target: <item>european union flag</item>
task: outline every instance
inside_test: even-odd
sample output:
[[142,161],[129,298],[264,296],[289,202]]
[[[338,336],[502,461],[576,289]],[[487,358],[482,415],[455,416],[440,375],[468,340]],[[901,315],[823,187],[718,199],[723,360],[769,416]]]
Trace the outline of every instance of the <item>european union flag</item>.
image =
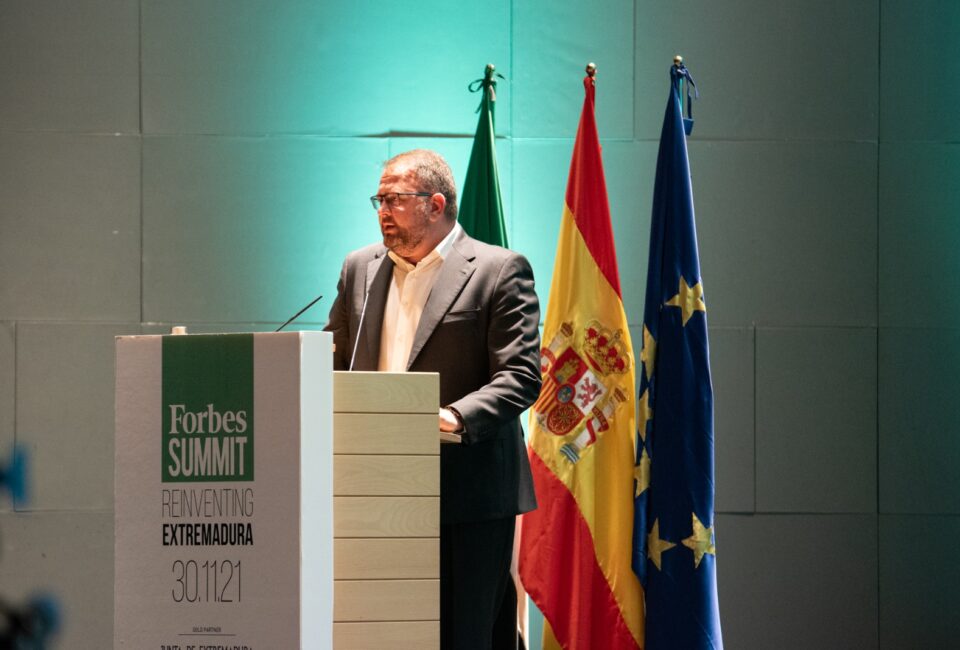
[[673,649],[721,649],[722,643],[716,584],[716,558],[714,524],[713,398],[710,371],[705,298],[698,257],[692,191],[686,140],[692,120],[682,117],[681,83],[693,84],[681,61],[671,68],[671,87],[661,136],[655,182],[641,360],[635,491],[634,568],[646,590],[646,650]]

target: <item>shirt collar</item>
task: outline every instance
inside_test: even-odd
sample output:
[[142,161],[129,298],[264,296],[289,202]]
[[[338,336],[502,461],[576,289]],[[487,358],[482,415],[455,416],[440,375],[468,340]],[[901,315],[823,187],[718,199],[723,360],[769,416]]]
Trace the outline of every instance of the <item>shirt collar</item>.
[[458,234],[463,230],[458,221],[451,230],[428,255],[423,258],[415,265],[397,255],[392,251],[388,251],[388,255],[393,261],[397,268],[405,272],[409,272],[418,267],[422,268],[431,265],[434,261],[438,259],[442,262],[449,253]]

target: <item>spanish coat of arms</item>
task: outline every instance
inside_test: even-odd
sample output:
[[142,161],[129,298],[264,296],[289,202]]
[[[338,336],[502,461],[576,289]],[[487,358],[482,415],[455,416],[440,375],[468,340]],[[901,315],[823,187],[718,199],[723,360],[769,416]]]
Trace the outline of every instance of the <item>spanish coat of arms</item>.
[[612,331],[593,319],[579,332],[575,332],[571,322],[564,322],[548,345],[542,348],[540,358],[543,383],[539,399],[532,407],[538,426],[566,440],[559,450],[570,463],[577,463],[595,442],[609,429],[612,417],[621,404],[627,403],[627,395],[617,386],[618,376],[626,373],[631,369],[632,359],[624,344],[622,330]]

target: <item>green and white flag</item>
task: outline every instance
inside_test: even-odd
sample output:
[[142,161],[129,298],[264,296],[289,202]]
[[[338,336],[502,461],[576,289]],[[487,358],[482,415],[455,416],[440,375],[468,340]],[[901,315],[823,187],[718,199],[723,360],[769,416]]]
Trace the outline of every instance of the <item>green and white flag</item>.
[[496,84],[493,64],[487,64],[484,79],[477,80],[470,85],[471,91],[482,90],[482,97],[479,110],[480,114],[461,200],[458,221],[468,234],[478,240],[504,247],[508,246],[500,188],[495,143],[495,118]]

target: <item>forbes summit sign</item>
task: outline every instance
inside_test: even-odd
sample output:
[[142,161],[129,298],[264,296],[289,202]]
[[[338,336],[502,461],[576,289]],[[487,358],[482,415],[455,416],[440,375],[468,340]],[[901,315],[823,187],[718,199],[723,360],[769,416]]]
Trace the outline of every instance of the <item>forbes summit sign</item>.
[[222,337],[202,336],[163,336],[162,348],[163,366],[162,394],[161,482],[229,482],[254,480],[254,338],[252,334]]

